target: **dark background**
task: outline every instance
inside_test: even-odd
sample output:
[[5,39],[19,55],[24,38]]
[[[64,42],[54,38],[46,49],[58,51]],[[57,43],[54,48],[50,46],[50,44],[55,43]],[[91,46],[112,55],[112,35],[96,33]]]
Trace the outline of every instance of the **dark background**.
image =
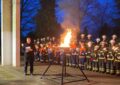
[[[24,40],[26,36],[28,36],[29,35],[34,37],[35,38],[39,38],[47,36],[54,36],[59,37],[62,32],[64,31],[61,26],[61,23],[64,22],[65,18],[65,14],[67,14],[67,11],[64,11],[65,6],[61,7],[60,4],[65,1],[68,2],[64,4],[67,4],[72,3],[70,4],[74,7],[75,4],[70,2],[73,1],[73,0],[21,0],[21,40]],[[80,20],[79,25],[80,33],[92,34],[94,39],[97,37],[99,37],[103,34],[106,34],[109,39],[112,34],[117,34],[118,37],[120,37],[120,0],[74,0],[75,3],[75,1],[79,3],[79,8],[81,17],[78,19]],[[1,26],[1,20],[0,22],[0,28]],[[68,4],[68,9],[70,8]],[[1,15],[1,11],[0,13]],[[1,33],[0,35],[1,37]]]
[[[34,35],[35,39],[37,36],[38,38],[48,36],[60,36],[60,35],[63,31],[61,25],[62,22],[64,22],[64,15],[68,12],[64,11],[64,7],[62,8],[58,5],[62,2],[64,2],[64,0],[26,0],[21,0],[21,39],[25,38],[28,35]],[[73,1],[77,1],[80,3],[80,7],[79,7],[82,17],[80,17],[80,24],[79,22],[80,28],[80,33],[92,34],[94,38],[101,36],[102,34],[106,34],[108,37],[113,34],[118,34],[116,35],[120,36],[120,0],[75,0]],[[66,0],[68,4],[71,3],[72,0]],[[72,4],[73,6],[76,4]],[[70,8],[69,5],[68,8]]]

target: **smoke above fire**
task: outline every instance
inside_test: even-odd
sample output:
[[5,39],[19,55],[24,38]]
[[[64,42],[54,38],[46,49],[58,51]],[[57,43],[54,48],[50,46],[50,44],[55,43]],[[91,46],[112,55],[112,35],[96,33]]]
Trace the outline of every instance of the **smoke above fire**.
[[88,34],[91,34],[93,38],[94,39],[102,35],[103,34],[105,34],[109,36],[113,34],[117,34],[119,37],[119,33],[118,33],[120,29],[119,25],[118,20],[120,20],[120,15],[119,11],[118,3],[116,3],[116,0],[56,0],[57,4],[57,9],[56,7],[57,12],[56,13],[57,19],[61,25],[61,27],[65,29],[70,28],[73,30],[77,30],[77,32]]
[[62,23],[61,24],[62,28],[65,29],[69,28],[73,30],[77,30],[77,32],[80,28],[80,8],[79,10],[80,3],[79,5],[80,1],[81,0],[59,0],[58,5],[60,9],[64,12],[64,18]]
[[64,12],[63,21],[60,23],[62,28],[63,28],[65,32],[69,29],[72,31],[72,40],[74,40],[75,41],[77,37],[77,34],[80,30],[80,16],[81,18],[80,11],[80,0],[59,0],[57,4],[61,11],[62,10]]

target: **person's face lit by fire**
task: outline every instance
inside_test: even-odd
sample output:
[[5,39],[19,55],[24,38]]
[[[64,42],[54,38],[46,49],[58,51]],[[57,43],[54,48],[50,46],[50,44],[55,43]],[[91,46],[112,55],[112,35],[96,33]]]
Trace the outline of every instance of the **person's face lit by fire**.
[[102,37],[103,41],[106,41],[107,38],[106,35],[103,35]]
[[100,38],[97,38],[96,41],[98,44],[100,42]]
[[31,44],[31,38],[29,36],[26,40],[27,44]]
[[87,36],[89,41],[90,39],[91,41],[92,35],[88,34],[90,35]]
[[85,34],[81,34],[81,39],[84,39],[85,38]]
[[113,35],[112,38],[114,40],[118,39],[117,38],[117,35]]

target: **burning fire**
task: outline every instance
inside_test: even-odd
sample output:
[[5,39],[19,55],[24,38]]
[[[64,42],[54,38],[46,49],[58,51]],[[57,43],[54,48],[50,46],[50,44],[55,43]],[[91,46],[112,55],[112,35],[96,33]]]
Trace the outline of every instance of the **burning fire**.
[[68,29],[67,33],[64,39],[64,42],[61,43],[60,47],[70,47],[70,43],[72,35],[72,33],[70,29]]

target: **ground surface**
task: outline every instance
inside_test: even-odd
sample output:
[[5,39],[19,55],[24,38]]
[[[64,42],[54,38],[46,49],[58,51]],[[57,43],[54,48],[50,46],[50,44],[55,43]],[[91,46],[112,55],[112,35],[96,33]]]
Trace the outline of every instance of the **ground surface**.
[[[34,69],[34,74],[35,75],[31,76],[30,75],[24,76],[23,71],[23,66],[19,67],[20,68],[10,67],[8,66],[4,67],[0,66],[0,85],[60,85],[60,78],[61,70],[61,66],[57,65],[53,65],[49,70],[46,75],[45,78],[41,79],[40,80],[41,75],[44,71],[47,66],[46,64],[42,64],[42,65],[37,64],[34,68],[35,70]],[[120,85],[120,77],[113,75],[105,74],[96,72],[88,71],[84,71],[90,81],[90,82],[89,84],[86,80],[77,82],[65,83],[65,85]],[[65,77],[64,82],[68,82],[78,80],[80,79],[81,80],[84,78],[79,70],[79,69],[68,67],[67,69],[67,73],[71,74],[70,75],[67,77]],[[69,76],[72,75],[74,76]]]

